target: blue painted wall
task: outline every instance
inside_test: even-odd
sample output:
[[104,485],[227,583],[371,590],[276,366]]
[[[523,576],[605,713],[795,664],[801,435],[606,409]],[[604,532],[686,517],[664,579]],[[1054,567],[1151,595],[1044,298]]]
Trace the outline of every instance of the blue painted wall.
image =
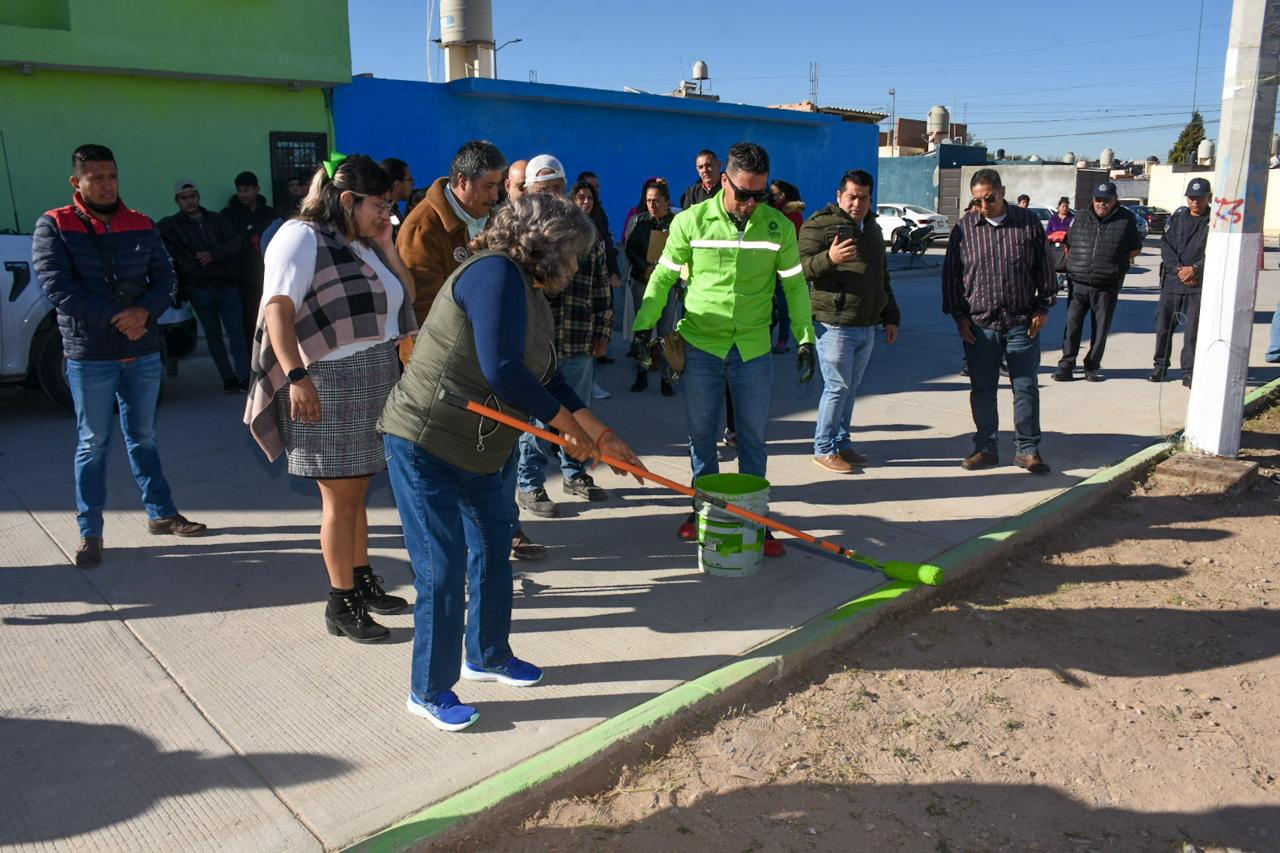
[[563,161],[570,181],[583,169],[600,174],[604,206],[618,238],[628,209],[637,203],[644,180],[657,174],[668,179],[676,205],[685,188],[697,179],[694,163],[698,150],[710,147],[723,157],[730,144],[744,139],[764,145],[771,155],[772,176],[797,184],[811,213],[833,199],[840,174],[857,167],[875,174],[877,167],[877,127],[852,123],[827,115],[648,95],[499,80],[467,79],[445,84],[358,78],[335,91],[334,110],[337,145],[345,153],[366,153],[374,157],[398,156],[410,163],[419,187],[446,173],[456,149],[468,139],[487,138],[499,146],[509,160],[526,159],[540,153],[551,153]]
[[939,161],[935,153],[916,156],[883,158],[879,162],[879,176],[876,197],[878,203],[904,203],[920,205],[936,211],[938,204]]
[[914,156],[880,158],[879,163],[879,179],[877,189],[877,201],[885,203],[907,203],[920,205],[933,210],[939,210],[939,169],[973,165],[984,165],[988,161],[986,148],[943,144],[935,152]]

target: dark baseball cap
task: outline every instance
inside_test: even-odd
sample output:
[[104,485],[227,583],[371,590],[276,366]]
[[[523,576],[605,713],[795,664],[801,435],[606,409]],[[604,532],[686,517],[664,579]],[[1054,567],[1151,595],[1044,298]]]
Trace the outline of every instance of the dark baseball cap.
[[1092,195],[1095,198],[1117,198],[1117,190],[1115,184],[1109,181],[1104,181],[1094,187]]
[[1194,178],[1188,184],[1186,190],[1185,195],[1189,197],[1202,197],[1209,196],[1211,192],[1209,181],[1203,178]]

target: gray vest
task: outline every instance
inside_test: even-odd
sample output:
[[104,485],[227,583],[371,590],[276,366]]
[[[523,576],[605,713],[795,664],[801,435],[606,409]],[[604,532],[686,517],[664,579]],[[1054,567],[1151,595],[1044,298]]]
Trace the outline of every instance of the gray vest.
[[[516,429],[458,408],[437,398],[440,387],[525,421],[530,415],[496,398],[480,368],[472,325],[454,296],[454,286],[479,259],[505,254],[488,250],[471,256],[449,276],[436,298],[418,336],[409,364],[388,398],[377,426],[378,431],[412,441],[446,462],[473,473],[486,474],[498,472],[506,462],[519,435]],[[553,315],[544,293],[535,289],[529,276],[520,268],[525,293],[528,321],[525,343],[525,367],[545,385],[558,371],[554,347],[555,331]]]

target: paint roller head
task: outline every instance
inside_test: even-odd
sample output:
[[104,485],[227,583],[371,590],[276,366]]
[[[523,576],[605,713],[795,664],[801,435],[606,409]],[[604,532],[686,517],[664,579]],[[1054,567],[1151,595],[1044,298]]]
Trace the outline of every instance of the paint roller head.
[[896,579],[935,586],[942,585],[944,578],[944,570],[935,565],[914,563],[903,561],[886,561],[881,568],[885,575]]

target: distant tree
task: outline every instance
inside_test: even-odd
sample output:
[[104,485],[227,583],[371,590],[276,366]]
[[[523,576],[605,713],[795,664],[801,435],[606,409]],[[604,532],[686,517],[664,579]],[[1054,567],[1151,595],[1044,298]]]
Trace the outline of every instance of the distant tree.
[[1181,132],[1177,140],[1168,155],[1167,162],[1171,164],[1185,164],[1194,165],[1196,161],[1197,149],[1199,144],[1205,137],[1203,117],[1196,110],[1192,115],[1190,120]]

